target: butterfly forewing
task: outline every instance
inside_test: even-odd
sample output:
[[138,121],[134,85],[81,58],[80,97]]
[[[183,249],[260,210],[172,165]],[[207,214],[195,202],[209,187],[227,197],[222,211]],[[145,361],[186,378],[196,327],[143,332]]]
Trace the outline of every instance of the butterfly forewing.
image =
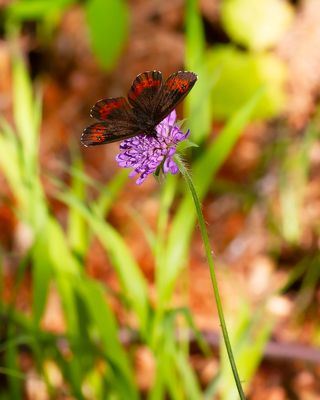
[[160,71],[148,71],[138,75],[135,79],[128,94],[128,99],[130,104],[131,104],[136,115],[144,115],[149,116],[153,113],[153,109],[155,105],[155,101],[162,86],[162,75]]
[[157,106],[155,112],[157,122],[161,122],[186,96],[190,91],[196,82],[197,80],[197,75],[191,72],[183,71],[178,71],[170,76],[165,82],[162,86],[160,91],[158,95],[158,99]]

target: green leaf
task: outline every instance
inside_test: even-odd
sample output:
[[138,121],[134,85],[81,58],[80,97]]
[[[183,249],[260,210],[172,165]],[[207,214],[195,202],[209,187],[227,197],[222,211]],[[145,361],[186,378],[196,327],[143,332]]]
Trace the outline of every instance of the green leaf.
[[[257,310],[254,317],[252,311],[246,303],[242,303],[237,313],[231,312],[228,323],[229,327],[230,337],[234,351],[237,365],[245,390],[249,385],[250,381],[258,367],[263,356],[265,347],[272,331],[275,321],[273,318],[265,318],[266,312],[264,309]],[[221,341],[220,347],[221,349],[221,374],[219,378],[219,383],[221,386],[221,399],[226,400],[236,400],[240,397],[234,384],[230,366],[223,342]]]
[[[68,221],[68,240],[70,244],[72,251],[79,257],[84,258],[84,256],[88,247],[88,235],[86,223],[84,219],[80,213],[73,207],[69,208]],[[72,169],[79,171],[79,174],[73,174],[71,182],[71,190],[74,195],[81,201],[85,200],[86,193],[86,189],[84,180],[80,176],[81,172],[83,172],[83,165],[81,160],[79,156],[74,154],[72,162]]]
[[284,33],[288,28],[293,16],[293,12],[292,8],[287,1],[279,0],[223,0],[221,6],[221,16],[223,24],[227,32],[233,40],[254,50],[264,50],[276,44]]
[[199,147],[199,145],[187,139],[183,141],[179,143],[178,142],[177,148],[177,152],[179,153],[183,152],[187,149],[193,147]]
[[46,217],[46,208],[47,208],[42,186],[39,175],[39,162],[38,158],[39,142],[39,124],[41,117],[40,99],[34,96],[32,84],[25,64],[18,49],[13,64],[13,89],[14,119],[17,130],[18,140],[15,141],[18,160],[18,165],[20,165],[20,176],[21,184],[25,189],[25,196],[19,199],[22,206],[22,218],[33,226],[34,230],[41,229],[43,223]]
[[98,333],[103,345],[103,350],[110,363],[110,367],[114,368],[114,383],[117,388],[117,392],[122,399],[138,399],[139,397],[136,387],[134,384],[133,370],[130,366],[127,356],[118,339],[118,330],[115,318],[106,301],[102,286],[92,280],[87,279],[78,283],[77,288],[84,302],[87,307],[92,319],[92,323],[98,328]]
[[0,121],[0,145],[1,151],[0,164],[0,168],[6,179],[14,195],[17,199],[22,207],[24,204],[26,209],[27,198],[28,198],[26,189],[23,183],[23,175],[22,168],[19,155],[19,145],[18,141],[14,132],[10,127],[5,121]]
[[93,50],[103,68],[107,69],[111,69],[120,54],[127,36],[128,30],[128,10],[126,2],[123,0],[88,0],[85,4],[90,37]]
[[[10,393],[9,398],[16,399],[22,399],[22,390],[21,373],[19,369],[18,360],[18,347],[14,343],[10,343],[7,347],[4,357],[4,361],[6,366],[5,371],[1,372],[7,374],[8,388],[8,392]],[[7,335],[12,335],[16,334],[13,327],[11,328]]]
[[175,361],[183,383],[185,388],[185,392],[188,394],[188,398],[194,400],[199,400],[203,399],[199,382],[198,381],[194,370],[192,367],[192,365],[186,355],[181,351],[175,356]]
[[28,173],[34,173],[36,159],[35,159],[38,148],[37,128],[34,117],[35,105],[31,80],[30,80],[26,66],[20,54],[14,59],[13,70],[13,74],[14,78],[13,83],[13,94],[14,116],[14,120],[21,143],[24,166],[27,170]]
[[199,9],[199,5],[197,0],[188,0],[186,10],[186,57],[185,62],[188,69],[194,72],[198,75],[198,80],[190,95],[186,99],[185,104],[189,127],[193,136],[193,140],[198,143],[202,141],[206,138],[210,130],[211,124],[212,114],[210,106],[210,93],[216,81],[216,71],[209,70],[207,65],[205,48],[206,48],[205,38],[201,15]]
[[66,319],[68,327],[68,333],[71,335],[76,335],[79,329],[78,316],[76,312],[76,308],[74,292],[74,283],[76,279],[81,277],[82,273],[80,265],[77,260],[72,254],[66,240],[64,232],[58,222],[53,217],[48,217],[47,223],[43,230],[43,234],[46,239],[47,255],[61,298],[63,306],[65,319]]
[[307,186],[307,180],[310,167],[310,149],[318,139],[318,130],[311,126],[306,131],[304,135],[297,139],[289,146],[284,142],[282,167],[280,173],[280,183],[279,188],[281,212],[281,222],[280,226],[284,239],[291,244],[297,244],[301,238],[302,232],[301,212]]
[[56,0],[52,1],[44,0],[21,0],[13,2],[9,6],[7,10],[9,17],[22,20],[36,20],[44,18],[50,14],[55,13],[61,11],[65,8],[71,4],[75,2],[75,0]]
[[189,68],[196,70],[203,62],[205,55],[205,50],[206,46],[204,29],[203,27],[198,0],[187,0],[186,5],[186,63]]
[[287,73],[284,63],[274,55],[267,53],[249,53],[241,51],[234,47],[229,45],[215,47],[212,51],[208,51],[207,60],[211,70],[219,70],[220,72],[214,88],[210,93],[211,101],[211,107],[213,115],[216,119],[223,120],[234,114],[234,111],[251,98],[259,88],[264,87],[265,91],[258,104],[252,117],[256,119],[273,117],[283,111],[286,100],[285,89],[284,91]]
[[48,251],[47,241],[51,239],[46,236],[42,234],[38,236],[34,245],[32,253],[33,262],[32,275],[32,291],[33,297],[32,306],[32,310],[33,322],[37,328],[43,314],[46,304],[50,280],[52,277],[52,268]]
[[147,329],[149,313],[147,285],[143,275],[133,257],[130,250],[121,236],[112,226],[104,221],[101,217],[90,210],[70,192],[64,192],[56,196],[70,207],[75,207],[86,220],[92,230],[108,253],[121,283],[125,294],[130,305],[136,313],[141,325],[140,325],[141,332],[148,333]]

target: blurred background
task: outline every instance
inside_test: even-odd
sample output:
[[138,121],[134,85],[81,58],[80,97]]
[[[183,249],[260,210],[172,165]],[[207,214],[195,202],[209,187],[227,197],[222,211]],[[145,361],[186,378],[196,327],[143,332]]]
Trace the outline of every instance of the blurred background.
[[197,145],[183,152],[202,202],[212,245],[225,314],[242,383],[249,399],[320,399],[320,258],[319,254],[320,188],[319,98],[320,90],[320,4],[318,0],[47,0],[0,0],[0,322],[0,399],[174,399],[234,399],[238,397],[223,347],[208,268],[192,202],[180,176],[169,176],[160,184],[151,176],[138,188],[126,171],[120,171],[115,160],[118,143],[86,149],[79,144],[82,131],[90,122],[89,109],[100,98],[125,95],[136,75],[147,70],[161,70],[165,77],[180,69],[197,72],[199,80],[177,112],[191,131],[190,140]]

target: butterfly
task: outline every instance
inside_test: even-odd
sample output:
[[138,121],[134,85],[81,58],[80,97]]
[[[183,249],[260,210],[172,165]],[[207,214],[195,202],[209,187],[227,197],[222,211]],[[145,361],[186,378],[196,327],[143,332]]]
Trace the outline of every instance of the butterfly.
[[99,121],[85,128],[81,137],[81,143],[85,146],[89,146],[105,144],[126,139],[141,134],[152,135],[156,134],[155,128],[185,97],[193,87],[197,80],[197,76],[194,72],[180,71],[171,74],[164,82],[160,71],[147,71],[138,75],[134,80],[130,89],[127,97],[106,98],[98,101],[91,109],[90,116]]

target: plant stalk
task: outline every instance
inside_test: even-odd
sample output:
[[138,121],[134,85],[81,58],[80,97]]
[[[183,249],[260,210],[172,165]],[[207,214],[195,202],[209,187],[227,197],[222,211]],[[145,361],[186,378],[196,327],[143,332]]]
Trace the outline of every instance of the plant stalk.
[[179,156],[175,154],[174,159],[178,166],[180,171],[184,178],[191,193],[197,213],[198,221],[204,245],[210,273],[217,309],[222,331],[223,337],[232,371],[239,395],[241,400],[245,400],[245,397],[240,380],[233,354],[225,321],[221,300],[216,276],[214,267],[214,263],[212,255],[212,250],[210,245],[209,238],[204,219],[199,198],[196,191],[189,173],[183,162]]

